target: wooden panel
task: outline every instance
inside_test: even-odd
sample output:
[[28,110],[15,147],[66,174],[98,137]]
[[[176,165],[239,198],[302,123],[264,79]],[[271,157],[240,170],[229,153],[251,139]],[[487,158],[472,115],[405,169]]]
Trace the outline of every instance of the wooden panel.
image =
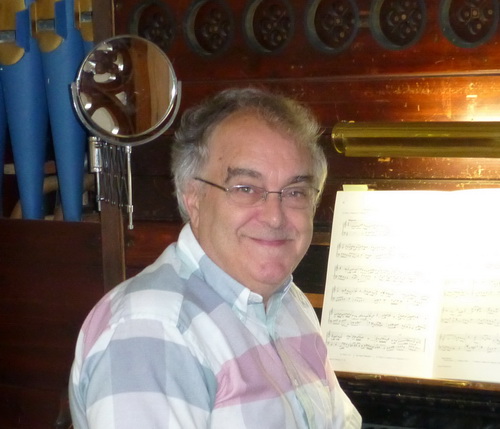
[[[61,397],[60,393],[53,390],[34,389],[12,385],[7,385],[2,383],[0,386],[0,428],[5,429],[44,429],[55,428],[54,424],[59,413]],[[67,425],[60,428],[67,429]]]
[[136,222],[134,229],[127,231],[125,236],[127,277],[135,274],[143,268],[155,261],[164,249],[171,243],[177,240],[178,235],[182,226],[180,223],[153,222]]
[[113,4],[113,0],[92,0],[93,20],[93,25],[94,41],[100,41],[108,38],[114,36],[114,25]]
[[[496,78],[500,61],[500,52],[497,48],[500,36],[496,29],[499,12],[493,1],[475,2],[473,7],[468,1],[426,2],[422,1],[398,2],[360,0],[356,1],[256,0],[252,1],[182,0],[177,1],[117,0],[116,5],[116,34],[137,33],[158,43],[170,57],[179,78],[183,83],[183,106],[188,106],[210,93],[229,86],[246,85],[262,85],[286,92],[311,104],[327,127],[339,120],[486,120],[497,118],[499,86]],[[324,29],[332,36],[341,29],[346,40],[341,49],[325,49],[315,43],[313,35]],[[396,46],[381,35],[380,27],[385,25],[397,35],[406,30],[413,40]],[[453,17],[462,14],[470,19],[455,24],[456,34],[450,34]],[[393,16],[401,19],[400,25],[390,24]],[[264,47],[254,41],[264,43],[267,35],[269,44]],[[272,44],[273,37],[280,39]]]
[[335,76],[327,75],[317,79],[253,79],[229,81],[220,80],[210,81],[183,81],[182,108],[188,107],[213,93],[231,86],[260,86],[290,95],[309,104],[320,120],[327,135],[335,123],[343,120],[370,121],[445,121],[498,120],[500,81],[493,76],[432,76],[422,77],[417,74],[413,76],[367,76],[359,79],[351,76]]
[[99,223],[80,223],[0,219],[0,428],[52,428],[59,412],[61,394],[66,393],[70,366],[73,358],[78,331],[86,315],[104,291],[101,252],[100,227]]
[[[183,79],[197,81],[215,81],[292,78],[317,78],[327,76],[372,76],[388,74],[407,74],[424,73],[429,75],[467,73],[471,70],[496,70],[500,54],[496,48],[500,35],[495,31],[498,12],[493,6],[493,1],[476,2],[475,10],[484,21],[469,19],[470,26],[464,25],[467,36],[451,41],[444,30],[448,27],[446,13],[457,14],[468,5],[466,1],[444,2],[392,2],[394,10],[377,11],[371,9],[385,2],[365,0],[332,2],[299,0],[281,1],[212,1],[176,0],[149,1],[139,0],[116,0],[116,34],[136,32],[155,41],[174,59],[176,69]],[[421,32],[413,35],[413,42],[395,46],[380,38],[376,26],[387,22],[398,7],[400,16],[422,12],[423,18],[419,25]],[[338,24],[353,30],[356,34],[339,49],[326,49],[314,42],[310,36],[318,33],[319,26],[331,26],[332,33],[336,25],[329,22],[335,19]],[[472,26],[478,22],[490,34],[483,38]],[[281,38],[275,43],[266,45],[258,35]],[[345,8],[343,13],[334,10],[335,3]],[[468,44],[467,37],[477,38]],[[201,26],[206,31],[197,33]],[[357,11],[358,21],[353,16]],[[191,29],[191,24],[199,26]]]

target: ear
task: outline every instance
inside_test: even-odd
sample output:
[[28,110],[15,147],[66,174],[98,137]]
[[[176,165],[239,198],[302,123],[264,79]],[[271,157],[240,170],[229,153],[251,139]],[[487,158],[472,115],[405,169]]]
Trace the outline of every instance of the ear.
[[184,204],[189,216],[191,226],[195,231],[198,227],[199,221],[199,215],[200,191],[199,186],[192,182],[187,186],[186,192],[183,195],[183,200]]

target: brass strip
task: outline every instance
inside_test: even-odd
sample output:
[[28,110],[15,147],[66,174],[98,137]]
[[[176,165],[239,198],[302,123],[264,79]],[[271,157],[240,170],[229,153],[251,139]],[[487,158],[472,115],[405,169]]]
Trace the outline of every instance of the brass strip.
[[90,42],[94,41],[93,24],[93,17],[92,0],[75,0],[75,20],[76,26],[80,31],[82,36],[85,41]]
[[24,0],[11,0],[7,2],[0,2],[0,64],[5,65],[11,65],[17,63],[23,56],[25,51],[15,43],[16,21],[16,13],[25,9]]
[[54,50],[62,43],[63,38],[56,33],[55,28],[55,4],[56,0],[37,0],[31,4],[30,8],[32,24],[32,34],[37,40],[41,51],[46,53]]

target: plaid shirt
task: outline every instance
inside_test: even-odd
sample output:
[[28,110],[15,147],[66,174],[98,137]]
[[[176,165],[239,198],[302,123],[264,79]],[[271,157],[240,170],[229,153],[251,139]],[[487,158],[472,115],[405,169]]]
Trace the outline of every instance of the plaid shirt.
[[237,282],[215,265],[204,253],[188,225],[181,232],[178,242],[169,246],[155,263],[136,276],[116,287],[99,302],[86,319],[79,336],[70,381],[70,404],[75,429],[234,428],[258,429],[333,428],[359,429],[362,419],[340,387],[327,359],[327,353],[316,316],[307,299],[290,279],[281,291],[272,296],[265,310],[262,298]]

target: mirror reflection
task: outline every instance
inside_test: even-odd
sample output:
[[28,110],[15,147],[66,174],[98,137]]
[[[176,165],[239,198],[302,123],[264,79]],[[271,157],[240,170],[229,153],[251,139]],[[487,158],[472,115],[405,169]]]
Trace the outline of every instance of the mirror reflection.
[[76,107],[82,121],[92,133],[110,143],[132,145],[143,144],[158,136],[169,126],[175,115],[173,111],[178,101],[178,83],[172,66],[168,58],[159,47],[143,38],[132,36],[121,36],[106,40],[95,47],[83,62],[73,89]]

